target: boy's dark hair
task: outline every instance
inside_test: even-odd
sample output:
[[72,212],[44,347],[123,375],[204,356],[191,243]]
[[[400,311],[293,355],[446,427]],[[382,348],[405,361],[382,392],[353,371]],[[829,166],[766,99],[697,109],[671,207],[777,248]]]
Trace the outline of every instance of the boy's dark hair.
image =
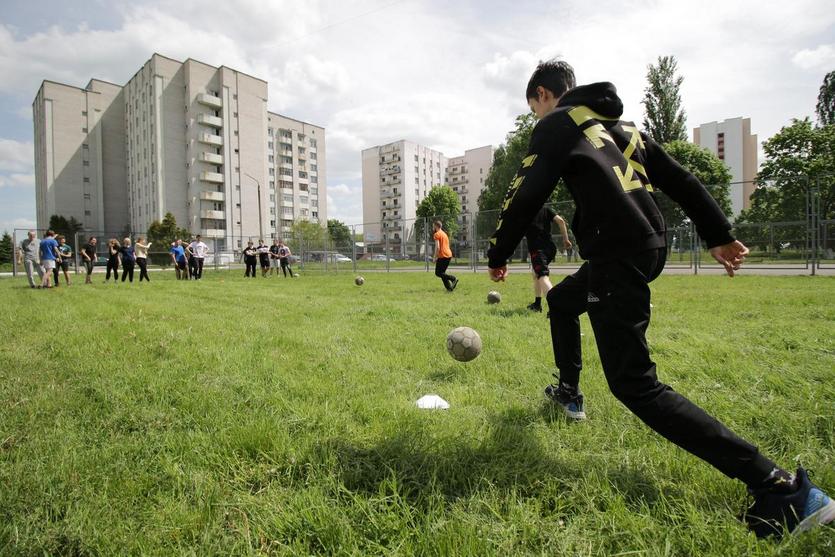
[[432,223],[439,228],[442,228],[442,221],[440,220],[436,220]]
[[54,236],[55,236],[55,232],[51,229],[47,231],[46,234],[47,237]]
[[560,97],[567,91],[576,87],[576,80],[572,66],[566,62],[561,60],[552,59],[545,61],[541,61],[533,73],[528,83],[526,91],[526,99],[534,99],[538,98],[537,87],[540,86],[552,92],[555,97]]

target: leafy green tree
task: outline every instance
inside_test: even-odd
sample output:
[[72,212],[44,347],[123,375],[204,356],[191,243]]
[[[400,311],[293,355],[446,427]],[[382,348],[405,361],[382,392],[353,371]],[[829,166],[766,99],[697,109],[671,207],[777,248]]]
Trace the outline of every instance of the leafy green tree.
[[835,71],[831,71],[825,77],[820,89],[816,110],[819,125],[823,126],[835,124]]
[[[732,208],[730,198],[730,184],[732,176],[727,166],[718,157],[708,150],[697,145],[684,141],[677,140],[663,146],[670,156],[699,179],[719,205],[726,216],[732,216]],[[683,210],[663,192],[655,188],[656,197],[668,228],[674,228],[682,225],[686,217]]]
[[428,194],[421,202],[416,211],[416,234],[418,238],[423,238],[425,221],[429,221],[429,229],[431,232],[431,221],[438,219],[442,220],[444,228],[450,238],[454,238],[459,229],[457,219],[461,212],[461,207],[458,196],[448,185],[433,186]]
[[[484,187],[478,199],[479,212],[492,211],[498,211],[508,189],[528,150],[531,134],[536,121],[535,116],[529,113],[518,116],[515,121],[515,128],[506,135],[505,144],[499,146],[496,150],[491,168],[485,180]],[[497,217],[497,213],[493,217],[493,225]]]
[[7,232],[5,232],[0,240],[0,264],[4,264],[12,262],[13,254],[13,243],[12,236]]
[[308,221],[295,221],[291,228],[290,239],[286,241],[291,245],[291,249],[310,251],[324,250],[325,231],[326,229],[316,223]]
[[352,239],[351,229],[346,225],[340,221],[335,219],[329,219],[327,222],[327,227],[329,238],[334,246],[339,249],[351,248],[353,240]]
[[804,220],[806,216],[807,192],[809,186],[816,186],[820,192],[820,219],[835,219],[835,125],[814,127],[808,117],[802,120],[793,120],[792,124],[783,128],[762,145],[767,160],[761,167],[757,180],[760,185],[751,195],[751,206],[738,217],[737,222],[768,222]]
[[658,58],[657,65],[649,65],[647,75],[647,85],[642,103],[645,108],[645,117],[643,121],[643,126],[648,135],[657,142],[663,144],[678,140],[687,140],[685,113],[681,107],[680,87],[684,78],[676,75],[677,63],[675,56],[664,56]]
[[152,263],[159,265],[166,266],[170,264],[170,258],[168,251],[172,242],[179,238],[187,241],[189,236],[189,230],[177,226],[176,219],[172,213],[167,212],[162,221],[153,221],[147,231],[148,240],[154,244],[150,255]]

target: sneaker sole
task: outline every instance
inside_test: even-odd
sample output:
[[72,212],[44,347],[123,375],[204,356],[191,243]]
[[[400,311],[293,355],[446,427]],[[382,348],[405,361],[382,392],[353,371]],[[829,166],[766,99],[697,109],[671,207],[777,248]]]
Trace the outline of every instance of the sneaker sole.
[[810,530],[815,527],[825,525],[831,522],[835,521],[835,501],[830,500],[830,502],[825,506],[809,516],[799,523],[791,533],[792,535]]

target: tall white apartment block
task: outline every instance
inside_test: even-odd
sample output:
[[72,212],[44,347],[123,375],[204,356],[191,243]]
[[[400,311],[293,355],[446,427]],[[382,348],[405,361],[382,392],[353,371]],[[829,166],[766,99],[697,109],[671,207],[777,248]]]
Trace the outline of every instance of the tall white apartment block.
[[469,241],[469,223],[478,209],[478,199],[484,187],[484,183],[489,173],[493,160],[495,148],[489,145],[482,147],[466,150],[464,156],[449,158],[447,174],[448,185],[458,194],[462,212],[459,221],[461,233],[459,238],[464,242]]
[[[268,84],[263,80],[223,66],[214,67],[192,59],[181,62],[155,53],[123,87],[94,80],[83,90],[44,81],[34,103],[38,227],[43,227],[51,214],[76,217],[89,230],[112,234],[127,229],[140,233],[169,212],[173,214],[179,226],[201,236],[216,251],[239,249],[249,239],[265,239],[285,233],[295,219],[316,220],[325,215],[324,129],[267,112]],[[290,190],[294,193],[294,210],[282,220],[274,183],[280,147],[270,129],[293,133]],[[316,183],[316,196],[308,194],[311,183]]]
[[395,244],[413,240],[414,222],[417,207],[432,187],[446,183],[447,158],[441,153],[410,141],[402,140],[362,150],[363,208],[364,238],[367,243],[388,242]]
[[750,197],[756,186],[755,182],[758,166],[757,136],[751,134],[751,126],[750,119],[738,117],[719,122],[713,122],[702,124],[693,130],[694,143],[709,150],[720,158],[729,167],[732,177],[730,189],[730,197],[734,216],[738,215],[742,210],[750,207]]
[[325,130],[321,127],[273,113],[268,113],[268,136],[267,140],[268,164],[268,190],[269,228],[271,235],[281,238],[289,234],[294,221],[303,220],[327,224],[327,210]]
[[40,230],[47,228],[51,215],[59,214],[68,218],[73,217],[89,229],[122,231],[129,218],[127,198],[125,159],[124,96],[121,86],[94,79],[83,89],[49,81],[43,82],[33,103],[37,226]]

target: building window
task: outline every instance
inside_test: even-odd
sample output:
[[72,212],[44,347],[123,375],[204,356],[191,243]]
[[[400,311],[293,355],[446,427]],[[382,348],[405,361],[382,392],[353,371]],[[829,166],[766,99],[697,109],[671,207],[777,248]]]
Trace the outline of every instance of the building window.
[[89,210],[85,210],[84,212],[85,216],[91,216],[91,211]]
[[90,182],[90,178],[88,177],[84,177],[83,180],[83,182],[88,183]]
[[86,127],[82,127],[82,132],[84,133],[88,133],[88,128]]
[[84,194],[84,199],[86,200],[90,200],[91,198],[91,194],[87,193]]
[[269,175],[271,176],[275,176],[275,170],[274,168],[270,168],[269,171]]

